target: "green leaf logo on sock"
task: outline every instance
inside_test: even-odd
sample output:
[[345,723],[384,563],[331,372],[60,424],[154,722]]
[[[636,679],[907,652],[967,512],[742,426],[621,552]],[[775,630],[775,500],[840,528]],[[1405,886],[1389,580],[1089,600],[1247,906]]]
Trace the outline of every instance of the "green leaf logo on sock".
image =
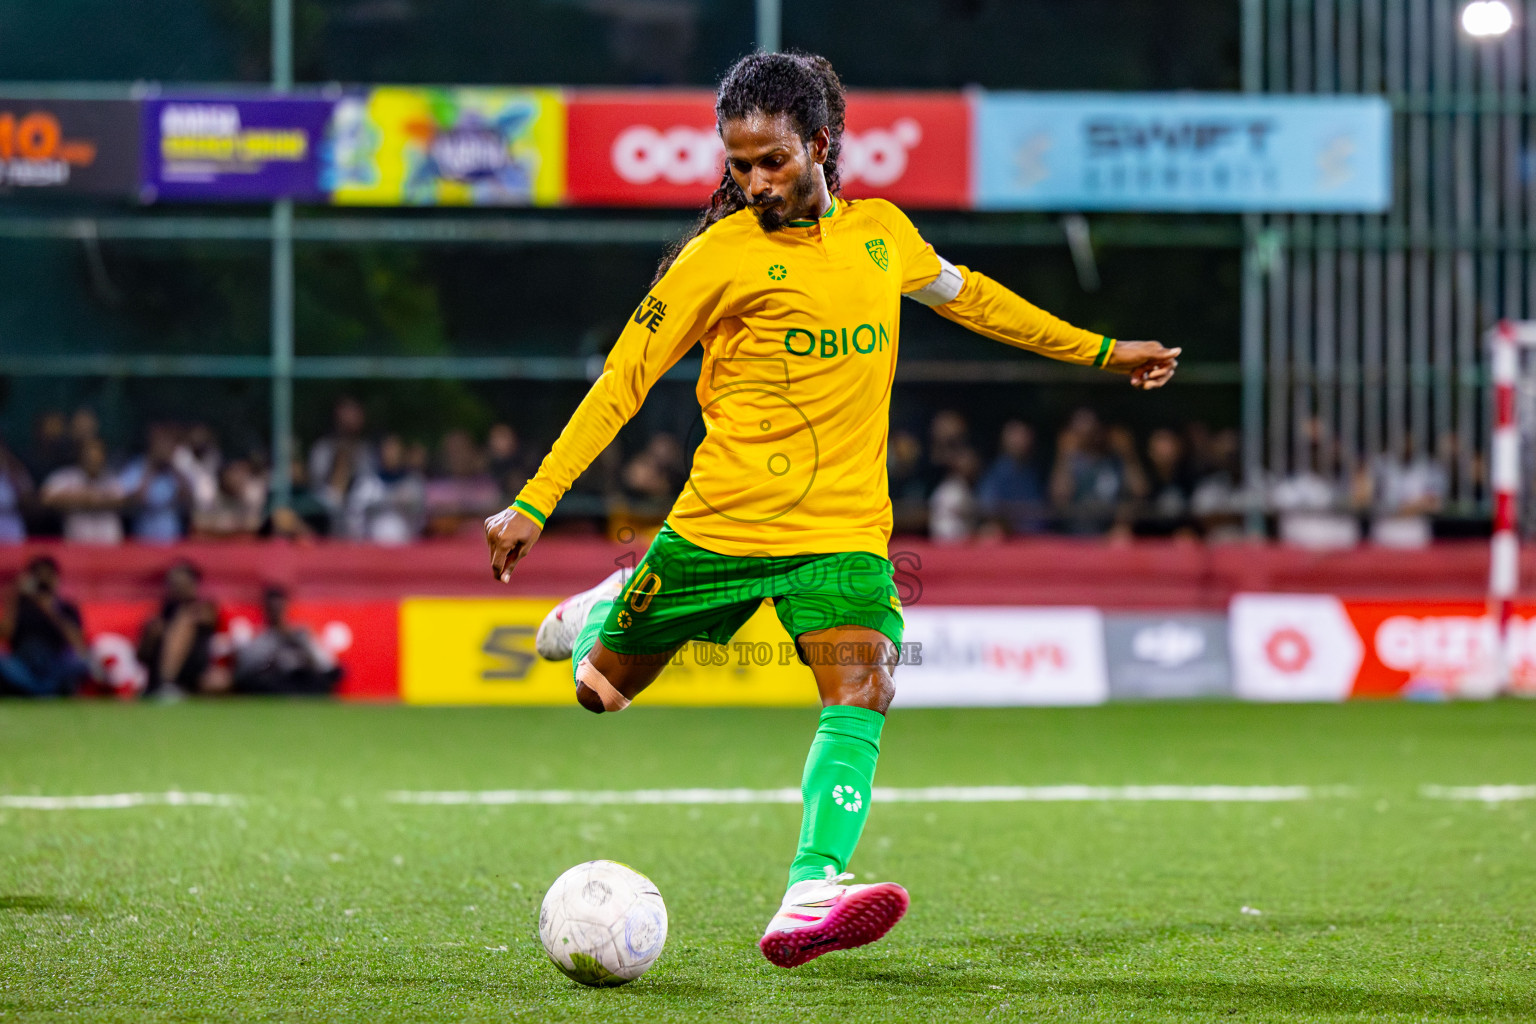
[[860,792],[851,786],[840,785],[835,786],[832,793],[834,801],[845,810],[851,812],[858,812],[862,807],[862,796]]

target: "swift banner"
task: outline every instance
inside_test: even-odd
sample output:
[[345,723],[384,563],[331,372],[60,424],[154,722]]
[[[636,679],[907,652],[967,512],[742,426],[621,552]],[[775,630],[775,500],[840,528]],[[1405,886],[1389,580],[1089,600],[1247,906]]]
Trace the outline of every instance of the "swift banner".
[[0,98],[0,194],[35,193],[66,193],[132,198],[139,192],[140,131],[138,105],[131,101],[17,100]]
[[[714,95],[707,91],[578,91],[572,92],[568,105],[568,201],[575,205],[703,207],[724,171],[723,147],[715,128]],[[850,93],[840,163],[845,194],[851,198],[879,196],[912,208],[964,208],[970,205],[970,107],[960,94]]]
[[144,142],[144,200],[225,201],[260,201],[278,199],[323,200],[320,188],[320,158],[334,102],[319,98],[185,96],[147,101],[143,108]]
[[1377,97],[1237,96],[1174,94],[1046,94],[982,93],[977,98],[973,157],[977,209],[1105,210],[1242,212],[1251,211],[1379,212],[1391,205],[1391,117],[1389,103]]
[[321,187],[340,205],[477,206],[556,205],[564,196],[566,132],[564,95],[553,89],[381,87],[337,102],[321,177]]

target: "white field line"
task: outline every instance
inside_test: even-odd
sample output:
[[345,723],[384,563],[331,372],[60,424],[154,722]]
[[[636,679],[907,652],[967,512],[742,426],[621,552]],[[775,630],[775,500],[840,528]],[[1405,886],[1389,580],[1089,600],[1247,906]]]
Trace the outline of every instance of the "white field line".
[[0,808],[35,810],[83,810],[122,809],[146,806],[232,806],[240,802],[240,798],[231,795],[196,792],[169,791],[162,793],[127,793],[92,795],[54,796],[0,794]]
[[[1030,787],[1007,786],[898,788],[874,787],[873,798],[875,802],[916,803],[1129,802],[1286,802],[1310,800],[1321,795],[1338,795],[1338,790],[1319,791],[1307,786],[1190,786],[1164,785],[1111,787],[1076,785]],[[800,804],[803,796],[798,788],[766,789],[692,789],[598,790],[393,791],[385,795],[393,803],[435,805],[499,805],[520,804],[575,805]]]
[[1536,786],[1528,785],[1489,785],[1450,787],[1434,785],[1425,785],[1419,790],[1422,796],[1429,799],[1460,801],[1478,801],[1491,804],[1513,801],[1536,800]]

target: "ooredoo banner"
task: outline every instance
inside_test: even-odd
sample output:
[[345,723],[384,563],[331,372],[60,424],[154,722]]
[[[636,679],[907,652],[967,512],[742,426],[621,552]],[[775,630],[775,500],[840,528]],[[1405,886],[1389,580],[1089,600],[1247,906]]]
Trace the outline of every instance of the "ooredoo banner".
[[555,89],[380,87],[336,103],[322,169],[321,186],[337,204],[432,206],[518,206],[559,204],[564,194],[566,143],[564,94]]
[[1103,703],[1110,696],[1105,660],[1103,614],[1093,608],[954,607],[946,608],[907,607],[905,639],[915,653],[898,670],[896,704],[909,707],[930,706],[1085,705]]
[[[568,200],[575,205],[702,207],[720,181],[724,168],[722,144],[716,132],[712,93],[705,91],[652,92],[576,91],[568,101]],[[910,208],[962,208],[970,205],[970,108],[959,94],[850,93],[840,163],[845,194],[852,198],[879,196]]]
[[1268,702],[1316,702],[1345,700],[1350,696],[1365,652],[1341,600],[1334,596],[1274,594],[1244,594],[1232,598],[1229,617],[1236,695],[1243,699]]
[[323,198],[320,183],[321,154],[335,102],[317,97],[240,97],[189,95],[144,102],[144,200],[223,201],[258,201],[285,198],[314,201]]
[[138,104],[132,101],[32,100],[0,98],[0,194],[37,193],[66,193],[132,198],[139,192],[140,121]]

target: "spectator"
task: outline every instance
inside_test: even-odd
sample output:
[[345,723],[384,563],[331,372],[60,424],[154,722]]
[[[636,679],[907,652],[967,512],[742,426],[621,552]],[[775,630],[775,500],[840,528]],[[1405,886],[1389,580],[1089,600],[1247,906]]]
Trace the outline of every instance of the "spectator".
[[1190,504],[1194,488],[1183,439],[1171,429],[1161,428],[1152,432],[1147,443],[1147,459],[1150,470],[1145,511],[1138,525],[1138,533],[1150,536],[1193,536],[1194,522],[1190,515]]
[[138,540],[153,543],[172,543],[182,538],[184,531],[183,518],[190,506],[190,491],[186,481],[173,465],[177,437],[170,428],[160,425],[149,429],[147,454],[129,464],[119,478],[130,515],[132,536]]
[[42,480],[57,469],[69,464],[77,457],[69,436],[67,421],[62,411],[48,410],[39,415],[35,422],[31,449],[25,461],[34,480]]
[[370,463],[364,463],[360,449],[354,446],[340,446],[329,461],[329,474],[318,481],[314,496],[329,516],[327,532],[330,536],[356,540],[367,538],[367,510],[381,496],[381,486]]
[[207,500],[194,500],[193,533],[201,538],[232,538],[256,536],[263,522],[267,497],[265,483],[257,474],[251,462],[238,458],[225,464],[219,469],[216,490]]
[[1431,516],[1441,511],[1450,489],[1449,475],[1442,461],[1417,452],[1412,434],[1405,437],[1399,454],[1385,453],[1376,457],[1361,477],[1356,497],[1359,505],[1372,509],[1371,538],[1376,543],[1387,547],[1418,548],[1428,546],[1432,539]]
[[1295,546],[1320,550],[1349,548],[1359,543],[1361,526],[1356,516],[1347,510],[1346,493],[1338,478],[1325,475],[1321,468],[1337,464],[1333,442],[1320,421],[1314,418],[1301,425],[1296,468],[1275,482],[1270,495],[1271,506],[1278,512],[1278,530],[1281,542]]
[[946,409],[936,414],[930,424],[928,487],[930,492],[949,476],[951,465],[959,453],[970,449],[967,422],[960,413]]
[[0,544],[16,544],[25,541],[27,535],[26,524],[26,514],[33,506],[34,487],[32,479],[23,463],[5,447],[0,444]]
[[270,586],[263,592],[264,630],[234,651],[233,689],[236,693],[255,695],[328,695],[333,693],[343,673],[335,659],[305,627],[290,625],[287,621],[289,593],[281,586]]
[[521,449],[517,433],[509,424],[500,423],[493,426],[487,436],[487,469],[501,489],[504,502],[509,504],[521,490],[531,475],[531,469]]
[[78,606],[58,593],[59,565],[51,556],[33,557],[7,594],[0,616],[0,637],[9,645],[9,653],[0,657],[0,694],[34,697],[69,696],[81,688],[90,678],[89,657]]
[[68,427],[68,450],[71,458],[78,458],[79,453],[87,444],[101,440],[99,419],[94,410],[87,406],[81,406],[74,411],[69,420]]
[[919,532],[925,527],[927,516],[927,489],[924,477],[923,452],[921,442],[913,433],[900,429],[889,437],[887,464],[889,494],[893,505],[893,527],[896,532]]
[[365,435],[366,415],[361,404],[351,396],[342,396],[336,403],[333,414],[333,433],[317,441],[311,449],[307,469],[307,478],[317,487],[332,479],[336,463],[343,459],[348,463],[348,476],[365,477],[373,476],[377,468],[373,449]]
[[219,491],[219,478],[223,457],[213,430],[205,424],[194,424],[187,431],[175,450],[172,463],[188,483],[194,508],[212,505]]
[[379,450],[379,471],[374,480],[377,491],[365,508],[365,535],[370,542],[381,544],[405,544],[420,535],[424,521],[425,483],[421,474],[407,464],[407,447],[397,435],[384,437]]
[[644,449],[626,464],[621,474],[621,480],[627,498],[638,503],[654,506],[666,506],[676,497],[686,479],[686,468],[681,446],[673,435],[663,432],[651,437]]
[[1084,408],[1076,411],[1058,437],[1058,451],[1050,482],[1051,497],[1054,504],[1062,512],[1067,532],[1080,535],[1103,534],[1113,524],[1117,508],[1127,493],[1127,468],[1117,456],[1109,451],[1104,430],[1097,417],[1091,410]]
[[1228,429],[1211,436],[1203,427],[1187,432],[1193,442],[1200,442],[1202,447],[1194,452],[1199,475],[1194,485],[1190,500],[1190,509],[1205,539],[1209,542],[1228,542],[1242,539],[1244,534],[1244,515],[1248,498],[1242,485],[1240,459],[1241,445],[1237,431]]
[[106,449],[100,440],[86,442],[81,451],[78,464],[58,468],[44,480],[41,492],[42,503],[62,517],[63,537],[70,542],[103,545],[117,545],[123,540],[123,523],[121,515],[126,493],[120,480],[108,471]]
[[980,461],[973,449],[960,447],[951,454],[948,473],[930,498],[930,536],[936,541],[944,543],[962,542],[973,536],[977,521],[977,502],[973,488],[980,469]]
[[428,521],[427,532],[434,536],[452,536],[468,525],[478,526],[483,517],[503,507],[501,491],[496,482],[485,470],[484,459],[468,432],[460,430],[446,434],[441,443],[441,461],[442,475],[428,481],[425,488],[425,502]]
[[164,596],[159,611],[142,627],[137,655],[149,674],[146,694],[173,698],[193,693],[214,693],[229,689],[229,669],[216,663],[212,648],[213,638],[219,630],[220,614],[216,604],[200,592],[201,572],[192,562],[180,560],[166,572]]
[[1040,472],[1033,460],[1035,433],[1029,425],[1019,420],[1012,420],[1004,425],[1000,438],[1000,453],[978,485],[977,500],[980,513],[1012,535],[1031,534],[1044,531],[1047,525],[1045,485]]

